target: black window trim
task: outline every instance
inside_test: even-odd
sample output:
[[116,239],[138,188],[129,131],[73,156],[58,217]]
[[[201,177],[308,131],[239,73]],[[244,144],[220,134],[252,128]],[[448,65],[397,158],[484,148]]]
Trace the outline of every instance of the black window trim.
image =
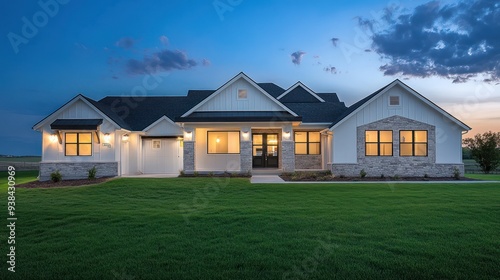
[[[394,131],[392,130],[365,130],[365,156],[368,157],[390,157],[394,156]],[[391,154],[389,155],[380,155],[380,148],[381,144],[391,144]],[[380,139],[380,132],[383,131],[390,131],[391,133],[391,142],[381,142]],[[366,132],[368,132],[369,131],[373,131],[377,132],[377,142],[370,142],[366,141]],[[367,145],[370,144],[377,144],[377,155],[367,155]]]
[[[297,155],[320,155],[322,154],[321,147],[321,133],[318,131],[294,131],[294,147],[296,143],[306,144],[306,154],[297,154],[295,147],[294,148],[294,154]],[[297,133],[298,132],[305,132],[306,134],[306,142],[299,142],[295,141],[295,133]],[[318,144],[320,145],[319,152],[318,154],[310,154],[309,148],[309,144]],[[310,142],[309,139],[309,133],[319,133],[319,141],[317,142]]]
[[[399,156],[402,157],[428,157],[429,151],[428,152],[428,147],[429,131],[424,129],[418,129],[414,130],[400,130],[399,133],[399,146],[400,144],[399,151]],[[426,142],[416,142],[415,139],[415,131],[426,131]],[[426,146],[426,154],[424,155],[415,155],[415,144],[425,144]],[[411,144],[412,146],[412,155],[401,155],[401,150],[402,152],[401,145],[403,144]],[[412,132],[412,141],[411,143],[405,142],[401,142],[401,132]]]
[[[206,143],[207,143],[206,147],[207,155],[221,154],[226,155],[232,155],[241,154],[241,132],[237,130],[211,130],[206,132],[208,133],[206,134],[207,138],[205,139],[207,139]],[[210,153],[209,150],[209,136],[208,138],[210,132],[238,132],[239,149],[237,153]]]
[[[93,156],[93,137],[92,132],[65,132],[65,139],[64,152],[65,156],[75,156],[84,157]],[[80,155],[80,144],[90,144],[91,146],[91,151],[90,155]],[[67,152],[67,144],[75,144],[77,145],[77,154],[75,155],[68,155]],[[91,138],[91,139],[90,143],[84,142],[85,143],[80,143],[79,140],[79,135],[81,134],[90,134]],[[76,142],[74,143],[73,142],[69,143],[67,141],[67,134],[76,134]]]

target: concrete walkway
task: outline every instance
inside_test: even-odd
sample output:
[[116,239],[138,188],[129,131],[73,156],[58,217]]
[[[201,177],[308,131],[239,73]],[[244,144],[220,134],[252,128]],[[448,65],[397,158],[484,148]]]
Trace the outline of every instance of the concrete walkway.
[[272,184],[279,183],[287,183],[277,175],[253,175],[250,180],[251,183],[274,183]]
[[118,177],[125,178],[174,178],[179,176],[179,174],[133,174],[129,175],[124,175]]

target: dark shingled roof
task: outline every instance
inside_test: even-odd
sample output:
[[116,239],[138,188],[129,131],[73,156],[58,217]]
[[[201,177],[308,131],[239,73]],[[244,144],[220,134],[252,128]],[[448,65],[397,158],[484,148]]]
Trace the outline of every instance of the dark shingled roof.
[[389,84],[383,87],[371,94],[366,97],[355,103],[349,107],[339,116],[332,122],[331,126],[332,126],[339,122],[357,109],[370,100],[374,97],[379,93],[389,86],[391,84]]
[[194,112],[186,117],[182,117],[176,118],[176,121],[183,122],[266,122],[270,121],[274,122],[293,121],[300,121],[303,119],[300,116],[296,117],[288,112],[284,111],[214,111],[205,111],[201,112]]
[[332,122],[340,116],[347,108],[343,102],[334,103],[328,102],[320,103],[290,103],[284,104],[294,112],[300,116],[302,116],[302,123],[328,123]]
[[315,103],[322,102],[312,95],[305,89],[301,86],[298,86],[292,90],[286,94],[286,95],[279,99],[280,102],[285,103]]
[[[301,87],[298,87],[278,101],[300,116],[296,117],[287,112],[196,112],[185,118],[180,118],[183,114],[215,92],[215,90],[189,90],[187,96],[109,96],[97,101],[84,96],[85,99],[122,128],[134,131],[141,131],[165,115],[173,121],[250,121],[274,121],[278,120],[285,121],[301,121],[305,123],[330,123],[337,119],[348,108],[340,101],[335,93],[325,93],[317,94],[327,102],[320,102]],[[261,88],[275,98],[284,93],[285,89],[273,83],[257,83]]]
[[273,83],[258,83],[258,84],[262,89],[275,98],[276,98],[280,95],[285,92],[285,89],[284,89],[277,85]]

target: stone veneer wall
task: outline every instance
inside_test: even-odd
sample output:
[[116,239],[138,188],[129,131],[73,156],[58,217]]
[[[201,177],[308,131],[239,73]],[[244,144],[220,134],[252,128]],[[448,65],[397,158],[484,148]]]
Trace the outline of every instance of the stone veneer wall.
[[184,141],[183,146],[183,171],[188,174],[190,173],[194,173],[195,169],[195,141]]
[[[393,116],[382,120],[361,126],[357,127],[357,164],[332,164],[332,173],[337,176],[341,175],[348,176],[360,176],[360,171],[364,169],[368,177],[391,176],[397,175],[401,177],[422,177],[426,174],[432,177],[449,177],[453,176],[454,168],[458,168],[461,174],[464,174],[464,164],[436,164],[436,131],[435,126],[405,118],[400,116]],[[399,130],[428,130],[428,157],[399,157]],[[365,130],[393,130],[393,156],[365,156]]]
[[58,170],[62,176],[62,180],[69,179],[88,179],[88,170],[92,169],[95,165],[97,171],[96,176],[97,178],[106,177],[113,177],[118,176],[118,162],[40,162],[40,176],[39,181],[45,181],[50,180],[50,174]]
[[240,172],[243,173],[251,172],[252,168],[252,159],[253,161],[252,154],[252,142],[250,141],[241,141],[240,144]]
[[295,168],[298,169],[322,169],[322,155],[295,155]]
[[290,140],[286,140],[288,141],[281,141],[281,147],[282,153],[281,151],[282,159],[282,168],[283,172],[294,172],[295,170],[295,162],[294,141]]

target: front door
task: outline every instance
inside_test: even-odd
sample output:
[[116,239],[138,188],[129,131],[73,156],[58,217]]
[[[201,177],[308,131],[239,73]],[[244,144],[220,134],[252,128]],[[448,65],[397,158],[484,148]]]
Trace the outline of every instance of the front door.
[[262,168],[278,168],[279,156],[278,134],[264,133],[259,134],[253,134],[252,140],[253,155],[253,159],[252,163],[253,167]]

